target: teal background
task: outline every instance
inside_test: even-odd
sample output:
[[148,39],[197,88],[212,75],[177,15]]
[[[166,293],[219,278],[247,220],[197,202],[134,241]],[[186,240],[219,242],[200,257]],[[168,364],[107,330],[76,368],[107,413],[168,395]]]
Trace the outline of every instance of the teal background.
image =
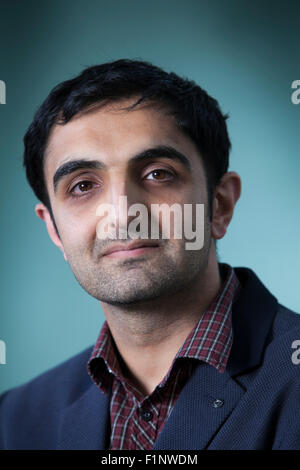
[[0,339],[5,341],[7,350],[6,365],[0,365],[0,391],[23,383],[95,342],[104,318],[98,302],[87,295],[77,283],[59,251],[51,242],[43,224],[34,214],[35,198],[26,181],[22,166],[23,136],[38,106],[54,85],[77,74],[86,66],[126,57],[147,60],[170,71],[192,78],[218,99],[223,111],[231,114],[228,124],[233,146],[230,169],[238,172],[242,179],[242,193],[226,237],[219,244],[220,260],[236,266],[248,266],[254,270],[283,305],[300,312],[300,259],[299,184],[300,166],[299,137],[300,107],[291,103],[291,82],[300,78],[299,64],[300,2],[214,0],[206,1],[131,0],[91,1],[10,1],[0,1],[0,78],[7,83],[7,105],[0,105],[1,199],[1,302]]

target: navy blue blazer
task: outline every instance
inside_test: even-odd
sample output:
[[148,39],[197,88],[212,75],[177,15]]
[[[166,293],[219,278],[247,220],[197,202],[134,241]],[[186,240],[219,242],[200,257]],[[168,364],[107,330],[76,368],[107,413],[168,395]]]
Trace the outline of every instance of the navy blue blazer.
[[[200,362],[179,397],[172,412],[154,446],[154,450],[247,449],[300,449],[300,366],[292,362],[292,342],[300,339],[300,315],[282,306],[257,277],[253,271],[247,268],[235,268],[243,288],[233,307],[232,315],[234,340],[226,370],[223,374],[204,362]],[[109,421],[109,407],[110,397],[101,392],[92,381],[87,372],[87,363],[92,351],[91,347],[27,383],[6,392],[0,396],[0,449],[108,449],[110,426]]]

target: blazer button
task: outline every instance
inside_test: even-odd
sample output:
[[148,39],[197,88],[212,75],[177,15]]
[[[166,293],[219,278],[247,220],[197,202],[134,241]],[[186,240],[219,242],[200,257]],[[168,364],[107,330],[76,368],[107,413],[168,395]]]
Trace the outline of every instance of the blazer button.
[[216,399],[216,401],[215,399],[212,405],[214,408],[218,408],[223,406],[224,402],[224,401],[220,399]]
[[152,412],[148,411],[144,411],[141,415],[141,416],[143,420],[148,422],[152,420],[153,416]]

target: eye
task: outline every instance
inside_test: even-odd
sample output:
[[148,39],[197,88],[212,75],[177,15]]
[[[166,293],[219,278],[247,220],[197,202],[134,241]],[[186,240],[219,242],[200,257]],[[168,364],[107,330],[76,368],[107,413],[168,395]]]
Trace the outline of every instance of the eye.
[[[145,179],[155,180],[158,181],[167,179],[168,180],[173,178],[174,176],[172,173],[164,169],[155,169],[148,174]],[[149,178],[150,175],[153,175],[153,178]]]
[[90,181],[86,180],[84,180],[79,182],[75,185],[73,187],[70,191],[71,194],[75,196],[79,196],[92,190],[94,186],[94,183]]

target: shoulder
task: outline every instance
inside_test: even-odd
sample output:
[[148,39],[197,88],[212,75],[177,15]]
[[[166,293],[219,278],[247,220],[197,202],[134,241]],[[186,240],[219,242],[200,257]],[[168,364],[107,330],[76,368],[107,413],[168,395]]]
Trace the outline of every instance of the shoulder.
[[72,398],[77,398],[72,396],[72,393],[79,394],[84,391],[90,382],[87,372],[87,363],[92,352],[92,345],[81,352],[39,375],[33,379],[17,387],[8,390],[0,396],[0,405],[3,400],[17,401],[21,396],[24,405],[24,399],[37,395],[38,396],[46,392],[48,398],[53,397],[62,399],[66,402],[72,402]]
[[299,393],[300,385],[300,315],[284,306],[278,303],[278,309],[273,324],[268,344],[266,348],[263,369],[265,372],[264,376],[269,379],[264,382],[271,392],[275,391],[276,402],[278,407],[276,414],[277,426],[277,435],[275,448],[286,449],[300,449],[300,433],[299,429],[300,405],[300,397]]
[[277,336],[283,333],[290,331],[299,330],[300,328],[300,314],[284,306],[279,303],[278,306],[277,314],[274,320],[273,328],[273,332],[275,336]]
[[[32,432],[38,432],[40,426],[45,426],[45,420],[48,424],[50,433],[51,424],[57,423],[57,421],[62,409],[74,402],[79,396],[85,392],[92,383],[87,371],[87,363],[92,352],[92,346],[43,373],[24,384],[6,391],[0,397],[0,448],[5,448],[5,443],[2,442],[4,436],[16,434],[14,430],[18,429],[21,433]],[[30,428],[35,427],[34,431]]]

